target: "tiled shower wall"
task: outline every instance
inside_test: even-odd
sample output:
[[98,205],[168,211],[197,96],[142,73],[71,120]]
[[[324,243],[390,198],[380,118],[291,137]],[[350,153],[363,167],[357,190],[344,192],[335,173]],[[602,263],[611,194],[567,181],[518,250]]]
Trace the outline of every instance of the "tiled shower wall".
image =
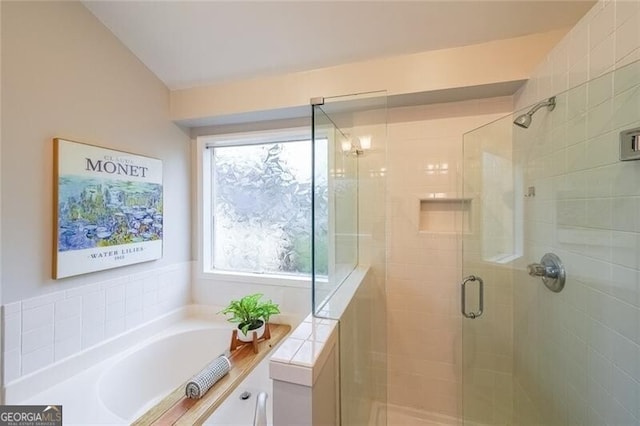
[[572,29],[545,58],[534,71],[526,84],[515,96],[515,109],[524,108],[544,98],[560,93],[584,83],[616,68],[640,59],[640,0],[600,0]]
[[[524,200],[525,237],[523,258],[516,265],[514,300],[515,380],[515,421],[519,424],[638,424],[640,420],[640,271],[640,162],[619,162],[618,157],[619,130],[640,126],[640,65],[633,62],[640,59],[640,1],[604,1],[598,3],[551,53],[518,96],[517,106],[521,107],[552,95],[557,95],[558,105],[554,112],[541,111],[535,116],[531,129],[514,131],[516,166],[523,171],[524,187],[535,186],[537,196]],[[536,261],[546,252],[555,252],[565,263],[568,277],[566,287],[560,294],[552,293],[524,273],[526,263]],[[560,92],[575,86],[567,93]]]
[[191,261],[173,265],[129,276],[96,283],[64,291],[59,291],[9,304],[3,306],[4,326],[2,333],[4,341],[4,375],[7,383],[99,344],[108,339],[143,324],[190,302],[190,275]]
[[461,329],[462,318],[459,310],[460,252],[454,211],[447,211],[451,206],[446,203],[434,206],[431,212],[421,211],[420,200],[436,197],[455,198],[460,196],[462,165],[462,134],[512,111],[512,98],[508,97],[474,101],[391,109],[389,113],[388,140],[388,252],[388,402],[393,406],[414,410],[418,416],[448,416],[453,419],[459,418],[461,413],[462,342]]

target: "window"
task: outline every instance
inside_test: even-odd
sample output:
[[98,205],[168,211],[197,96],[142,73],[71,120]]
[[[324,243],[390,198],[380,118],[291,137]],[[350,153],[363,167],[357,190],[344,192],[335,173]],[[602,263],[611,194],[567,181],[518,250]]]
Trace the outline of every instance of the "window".
[[[249,273],[298,276],[311,274],[311,204],[312,200],[311,175],[311,141],[304,135],[283,132],[269,135],[257,134],[240,137],[217,137],[204,148],[204,179],[209,181],[203,186],[205,218],[211,217],[210,225],[203,228],[204,270],[221,272]],[[323,195],[317,203],[326,198],[326,179],[318,184]],[[315,211],[324,211],[325,220],[319,223],[326,223],[326,207]],[[326,274],[326,258],[324,268]]]

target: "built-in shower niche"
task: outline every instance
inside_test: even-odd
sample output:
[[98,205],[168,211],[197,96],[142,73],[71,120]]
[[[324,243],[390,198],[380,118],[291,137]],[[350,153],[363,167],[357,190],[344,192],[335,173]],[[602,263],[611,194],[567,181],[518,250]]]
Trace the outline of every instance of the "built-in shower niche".
[[458,232],[471,233],[472,230],[471,219],[472,198],[442,197],[440,198],[432,197],[430,198],[421,198],[419,201],[419,215],[418,228],[420,232],[443,233],[454,233]]

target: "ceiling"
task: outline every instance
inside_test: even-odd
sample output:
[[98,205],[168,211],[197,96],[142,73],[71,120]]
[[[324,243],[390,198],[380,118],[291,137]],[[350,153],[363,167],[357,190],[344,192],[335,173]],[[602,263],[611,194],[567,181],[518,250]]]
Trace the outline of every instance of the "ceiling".
[[467,45],[573,26],[596,1],[482,1],[478,0],[454,1],[282,1],[87,1],[83,4],[101,21],[153,72],[171,89],[177,89],[276,74],[306,70],[371,59]]

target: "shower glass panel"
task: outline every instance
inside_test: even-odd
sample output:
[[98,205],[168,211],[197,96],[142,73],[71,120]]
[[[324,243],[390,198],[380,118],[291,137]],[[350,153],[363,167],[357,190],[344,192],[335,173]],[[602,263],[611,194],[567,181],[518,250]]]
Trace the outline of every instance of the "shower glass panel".
[[358,262],[358,157],[342,150],[351,143],[350,136],[344,133],[323,110],[324,105],[313,106],[314,208],[314,242],[313,246],[314,258],[313,267],[314,279],[313,300],[314,312],[318,312],[329,297],[353,270]]
[[387,119],[386,112],[386,95],[382,93],[367,94],[324,99],[324,104],[313,106],[314,180],[314,254],[313,301],[314,315],[339,320],[340,410],[340,422],[344,425],[386,425],[387,342],[386,337],[386,230],[385,217]]
[[[480,317],[463,320],[463,415],[465,424],[567,425],[640,424],[640,185],[640,161],[620,161],[621,131],[629,135],[622,150],[632,153],[640,147],[633,137],[640,127],[640,62],[634,62],[555,96],[556,109],[541,108],[532,116],[528,129],[513,125],[513,121],[530,107],[464,135],[464,197],[472,199],[470,232],[463,234],[463,274],[482,277],[484,284],[484,312]],[[565,288],[558,294],[547,289],[540,278],[527,275],[527,265],[539,262],[545,253],[554,253],[561,259],[566,270]],[[477,280],[466,285],[466,310],[476,310],[479,298]]]
[[[512,383],[513,363],[512,314],[511,299],[513,282],[510,264],[522,253],[520,233],[516,230],[521,212],[514,202],[517,196],[514,178],[512,145],[513,123],[509,116],[469,133],[464,136],[463,153],[463,198],[472,205],[462,214],[470,216],[463,223],[469,223],[468,231],[463,233],[463,255],[462,276],[467,278],[464,292],[466,313],[476,318],[463,318],[462,360],[463,386],[463,412],[465,423],[494,425],[509,424],[512,414]],[[480,278],[482,282],[483,309],[480,316]]]

